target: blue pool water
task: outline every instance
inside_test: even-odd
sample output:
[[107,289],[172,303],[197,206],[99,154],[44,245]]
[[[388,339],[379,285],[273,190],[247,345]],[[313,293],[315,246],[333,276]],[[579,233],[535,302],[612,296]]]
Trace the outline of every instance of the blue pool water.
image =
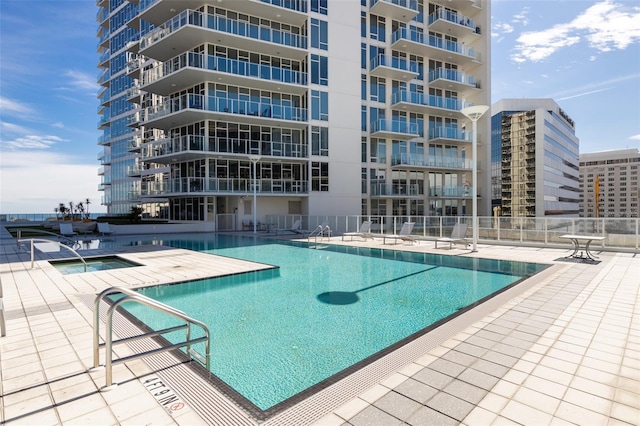
[[[165,244],[279,266],[275,269],[219,278],[140,289],[141,293],[174,307],[207,324],[212,332],[211,371],[261,410],[266,410],[372,356],[521,279],[543,269],[545,265],[368,249],[333,246],[320,250],[305,248],[296,243],[218,236],[214,242],[164,241]],[[142,306],[126,303],[126,309],[154,329],[171,326],[166,316],[157,314]],[[184,333],[168,338],[175,342],[184,340]]]

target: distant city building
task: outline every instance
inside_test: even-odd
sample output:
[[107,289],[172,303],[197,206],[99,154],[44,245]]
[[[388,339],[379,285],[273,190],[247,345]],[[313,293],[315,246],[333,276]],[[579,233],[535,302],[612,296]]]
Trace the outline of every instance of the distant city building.
[[[471,215],[473,184],[483,190],[489,186],[488,169],[479,170],[479,182],[472,182],[472,122],[460,112],[465,107],[490,103],[490,1],[320,0],[114,1],[98,0],[100,91],[99,122],[102,202],[111,214],[127,214],[132,207],[143,206],[144,217],[217,222],[219,229],[238,229],[258,211],[258,221],[264,221],[266,215]],[[479,164],[488,164],[489,114],[478,120]],[[479,212],[487,214],[491,203],[487,193],[479,192]]]
[[494,215],[513,217],[533,217],[556,216],[579,217],[579,141],[575,134],[574,121],[551,99],[503,99],[492,105],[491,142],[491,193]]
[[[603,217],[636,218],[640,216],[638,206],[640,195],[640,187],[638,181],[638,169],[640,165],[640,152],[637,148],[580,154],[580,215],[584,217]],[[599,202],[596,202],[596,192],[598,193]]]

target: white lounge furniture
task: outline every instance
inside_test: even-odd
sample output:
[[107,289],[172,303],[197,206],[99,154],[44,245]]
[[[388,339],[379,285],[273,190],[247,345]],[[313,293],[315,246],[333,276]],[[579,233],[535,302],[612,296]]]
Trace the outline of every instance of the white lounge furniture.
[[114,231],[110,228],[110,224],[107,222],[98,222],[97,225],[98,229],[98,233],[101,235],[110,235],[114,234]]
[[276,231],[276,235],[281,232],[291,232],[297,234],[308,233],[309,231],[301,229],[302,225],[302,223],[301,219],[299,219],[295,221],[294,222],[290,228],[278,229]]
[[450,237],[445,237],[436,239],[435,244],[435,248],[439,247],[438,246],[438,242],[445,243],[449,243],[449,249],[451,249],[453,244],[465,244],[465,249],[469,242],[465,238],[468,227],[468,224],[464,223],[456,223],[453,228]]
[[360,225],[358,231],[354,232],[346,232],[342,234],[342,241],[344,241],[345,237],[351,237],[351,240],[353,240],[353,237],[359,237],[365,240],[368,238],[373,238],[370,232],[371,225],[371,221],[363,221]]
[[413,243],[412,244],[416,242],[416,240],[411,234],[415,223],[409,222],[405,222],[402,227],[398,234],[394,234],[382,235],[383,239],[383,244],[386,244],[386,239],[393,239],[396,244],[397,240],[406,241]]
[[60,223],[59,230],[61,235],[67,237],[78,235],[77,234],[73,229],[71,222],[67,222],[69,223]]

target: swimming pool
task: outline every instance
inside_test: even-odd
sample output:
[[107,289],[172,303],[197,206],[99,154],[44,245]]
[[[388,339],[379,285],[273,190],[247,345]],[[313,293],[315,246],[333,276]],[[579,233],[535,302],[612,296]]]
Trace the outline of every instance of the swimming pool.
[[84,258],[84,263],[81,259],[61,260],[52,260],[48,262],[60,272],[65,275],[87,272],[91,272],[140,266],[139,264],[114,256],[101,256],[103,257]]
[[[236,237],[218,236],[210,241],[166,240],[163,244],[280,266],[278,269],[141,289],[141,293],[174,307],[208,324],[212,335],[211,372],[259,410],[270,412],[298,401],[314,389],[318,389],[347,374],[352,366],[373,361],[397,346],[421,335],[436,325],[487,297],[543,269],[545,265],[386,250],[328,245],[324,250],[304,248],[307,244]],[[153,329],[172,325],[167,319],[142,306],[126,304],[124,308]]]

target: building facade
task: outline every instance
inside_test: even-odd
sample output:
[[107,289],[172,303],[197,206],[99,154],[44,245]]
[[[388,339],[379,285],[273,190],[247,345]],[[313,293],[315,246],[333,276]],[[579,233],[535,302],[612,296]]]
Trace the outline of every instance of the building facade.
[[[467,105],[488,104],[490,94],[489,1],[364,0],[358,1],[318,0],[137,0],[98,0],[100,67],[100,116],[103,203],[111,214],[127,214],[132,207],[143,206],[144,216],[179,220],[218,221],[221,228],[238,229],[257,209],[259,222],[267,215],[462,215],[471,213],[471,124],[460,111]],[[478,121],[479,164],[488,164],[488,119]],[[481,190],[488,187],[489,173],[480,167],[480,211],[488,211],[489,199]]]
[[636,149],[606,151],[580,154],[580,217],[627,218],[639,218],[639,213],[638,205],[640,197],[640,186],[638,182],[638,169],[640,165],[640,151]]
[[577,217],[579,213],[579,141],[575,134],[574,121],[551,99],[503,99],[492,105],[491,158],[491,192],[494,214],[511,217],[532,217],[555,216]]

